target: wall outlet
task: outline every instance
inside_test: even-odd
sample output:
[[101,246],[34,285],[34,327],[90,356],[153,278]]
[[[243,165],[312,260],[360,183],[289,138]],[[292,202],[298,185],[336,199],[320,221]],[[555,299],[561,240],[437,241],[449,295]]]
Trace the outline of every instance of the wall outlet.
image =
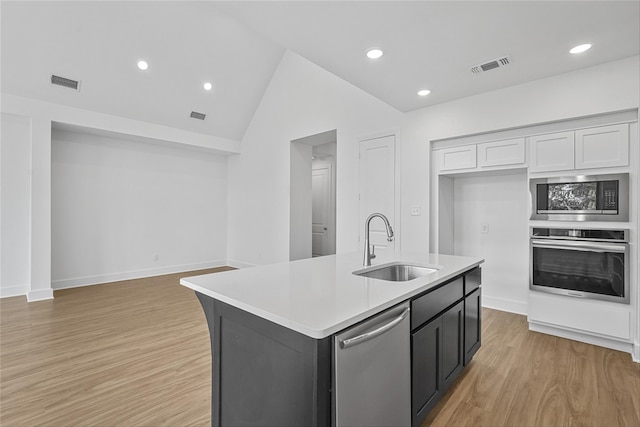
[[481,227],[481,233],[486,234],[490,231],[489,230],[488,224],[482,224]]
[[153,258],[154,262],[158,262],[159,260],[159,254],[155,254]]
[[410,211],[412,216],[419,216],[421,214],[419,206],[413,206]]

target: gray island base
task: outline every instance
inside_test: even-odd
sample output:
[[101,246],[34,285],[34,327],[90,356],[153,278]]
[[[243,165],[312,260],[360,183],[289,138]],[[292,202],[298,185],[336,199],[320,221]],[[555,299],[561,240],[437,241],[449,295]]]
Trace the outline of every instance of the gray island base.
[[[391,303],[364,318],[334,325],[337,329],[323,326],[314,334],[300,332],[305,326],[287,324],[276,314],[271,318],[258,310],[240,306],[221,290],[224,286],[207,283],[206,276],[183,279],[182,284],[195,290],[206,316],[210,333],[212,362],[212,426],[342,426],[336,415],[336,397],[341,391],[334,388],[341,383],[336,380],[336,336],[347,329],[360,326],[372,317],[405,307],[406,332],[399,333],[406,338],[396,342],[406,343],[407,388],[409,398],[406,408],[412,413],[397,424],[417,427],[471,360],[481,343],[480,291],[482,259],[439,256],[440,265],[423,259],[421,264],[438,265],[440,274],[428,279],[415,279],[411,291],[400,289],[400,300],[392,299]],[[404,286],[366,278],[367,298],[370,306],[377,286]],[[385,407],[379,402],[365,402],[364,410],[371,411],[366,420],[385,419],[375,415]],[[228,276],[214,278],[216,283],[233,282],[234,286],[242,286],[243,279],[232,274],[239,271],[215,274]],[[377,356],[377,350],[363,356],[363,365]],[[455,258],[461,261],[449,269],[444,261]],[[335,307],[325,306],[320,309],[336,312]],[[260,276],[260,266],[251,269]],[[367,425],[383,425],[372,420]],[[316,295],[323,303],[327,300]],[[354,406],[364,403],[353,401]],[[405,362],[398,360],[399,367]]]

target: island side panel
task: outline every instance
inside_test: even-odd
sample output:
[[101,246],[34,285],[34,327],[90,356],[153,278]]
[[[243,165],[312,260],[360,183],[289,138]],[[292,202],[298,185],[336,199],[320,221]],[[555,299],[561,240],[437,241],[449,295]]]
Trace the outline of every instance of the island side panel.
[[206,315],[210,333],[212,353],[212,426],[331,426],[331,337],[318,340],[309,337],[204,295],[196,292]]

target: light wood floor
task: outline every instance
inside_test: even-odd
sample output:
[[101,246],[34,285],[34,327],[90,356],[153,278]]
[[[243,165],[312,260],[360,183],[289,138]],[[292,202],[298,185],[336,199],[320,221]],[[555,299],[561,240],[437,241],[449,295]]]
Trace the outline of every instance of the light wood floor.
[[[179,278],[193,273],[187,273],[66,290],[56,291],[54,300],[29,303],[22,297],[0,299],[0,426],[28,426],[204,426],[210,423],[210,356],[209,339],[204,314],[193,292],[179,285]],[[524,316],[483,309],[483,343],[474,360],[425,421],[422,426],[640,426],[640,364],[634,364],[627,354],[528,331]]]

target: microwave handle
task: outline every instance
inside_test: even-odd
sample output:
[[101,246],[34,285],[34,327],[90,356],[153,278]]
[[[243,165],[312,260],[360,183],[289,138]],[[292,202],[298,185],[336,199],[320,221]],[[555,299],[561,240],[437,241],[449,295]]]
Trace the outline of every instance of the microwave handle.
[[532,239],[531,242],[532,246],[537,248],[556,249],[563,249],[596,252],[606,252],[625,253],[627,250],[627,244],[620,244],[616,245],[587,242],[561,241],[545,240],[536,240]]

